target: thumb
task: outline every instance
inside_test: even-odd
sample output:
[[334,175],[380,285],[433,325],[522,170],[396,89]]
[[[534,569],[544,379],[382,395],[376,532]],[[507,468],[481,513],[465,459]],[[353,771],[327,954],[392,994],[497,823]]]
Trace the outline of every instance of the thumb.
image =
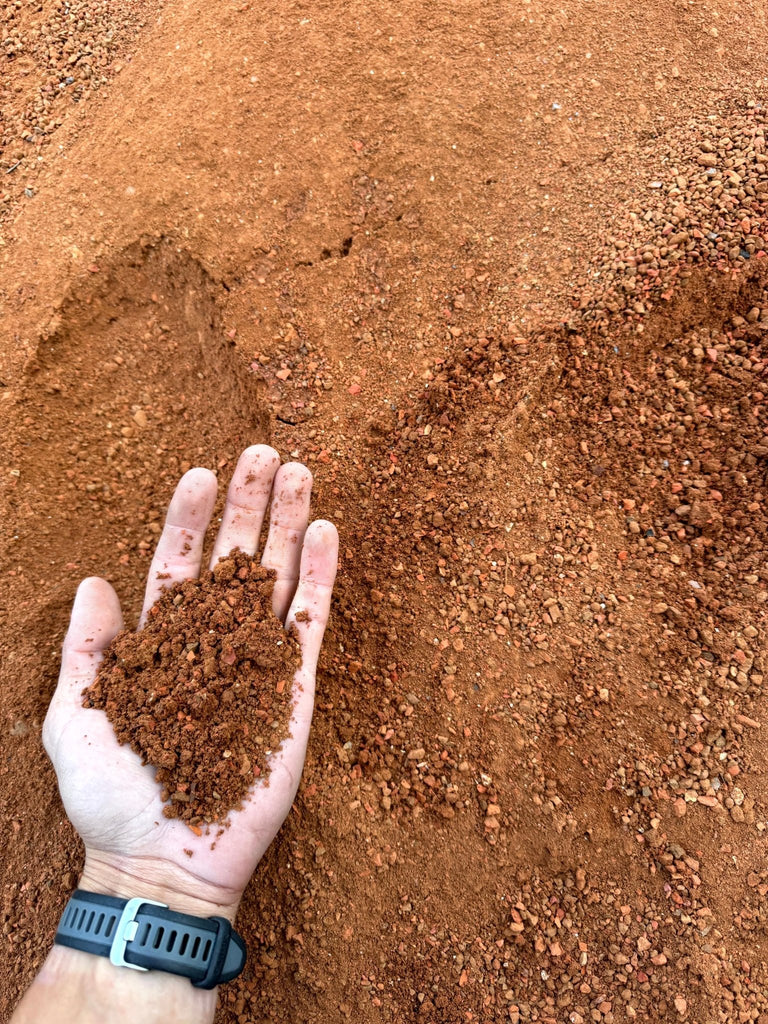
[[69,627],[63,643],[61,670],[57,687],[52,699],[47,718],[52,720],[73,712],[82,706],[82,691],[94,678],[104,650],[122,628],[123,623],[119,600],[112,586],[105,580],[98,577],[89,577],[81,582],[74,601]]

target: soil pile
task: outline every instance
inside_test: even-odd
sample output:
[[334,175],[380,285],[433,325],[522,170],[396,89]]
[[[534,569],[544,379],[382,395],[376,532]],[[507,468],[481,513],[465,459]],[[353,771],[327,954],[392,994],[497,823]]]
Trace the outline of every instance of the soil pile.
[[37,4],[14,0],[0,8],[0,58],[8,69],[0,85],[0,173],[4,173],[0,194],[0,218],[9,204],[35,194],[31,178],[48,157],[51,139],[73,113],[86,105],[131,58],[131,46],[152,11],[152,5],[137,5],[130,0],[108,7],[97,0],[57,0]]
[[[109,574],[128,614],[137,612],[163,509],[180,474],[193,463],[215,468],[225,482],[242,447],[263,440],[314,471],[314,511],[339,525],[342,559],[319,669],[316,710],[302,782],[292,811],[246,892],[237,921],[250,949],[245,973],[220,993],[219,1024],[416,1021],[420,1024],[650,1024],[760,1021],[768,1014],[766,730],[768,332],[764,1],[593,5],[567,0],[424,5],[353,0],[349,5],[138,0],[110,6],[115,45],[103,70],[84,52],[75,65],[109,80],[86,98],[75,72],[51,103],[43,68],[29,71],[37,6],[15,0],[3,23],[11,36],[0,207],[0,298],[9,335],[0,352],[0,572],[0,709],[9,755],[0,761],[2,914],[10,965],[0,976],[0,1018],[42,962],[82,861],[39,739],[74,590],[84,574]],[[98,50],[98,31],[71,26],[72,46]],[[59,22],[60,4],[45,2],[40,23]]]
[[571,303],[578,309],[571,324],[597,327],[603,335],[616,326],[611,320],[616,314],[631,322],[641,334],[644,320],[657,307],[668,303],[677,277],[690,275],[692,268],[708,265],[724,270],[749,270],[750,262],[765,256],[764,216],[768,202],[768,163],[765,104],[752,100],[735,106],[726,104],[714,115],[696,118],[670,132],[662,142],[655,138],[648,144],[643,155],[648,180],[635,201],[616,215],[602,246],[579,281]]
[[296,636],[286,632],[270,608],[274,575],[241,552],[234,552],[197,580],[189,580],[169,588],[149,612],[147,624],[140,632],[122,631],[106,651],[95,682],[84,693],[84,706],[105,710],[121,743],[128,743],[144,762],[157,768],[157,781],[163,785],[164,816],[183,819],[194,829],[226,818],[228,812],[240,806],[254,780],[268,777],[268,758],[287,737],[291,706],[291,684],[302,658]]

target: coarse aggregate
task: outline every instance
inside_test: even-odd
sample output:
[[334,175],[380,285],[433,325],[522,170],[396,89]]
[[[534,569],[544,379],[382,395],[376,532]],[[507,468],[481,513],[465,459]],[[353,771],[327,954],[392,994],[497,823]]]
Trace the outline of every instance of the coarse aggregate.
[[[293,812],[246,894],[238,923],[251,952],[246,974],[221,992],[220,1022],[332,1020],[448,1022],[748,1022],[767,1016],[764,906],[768,810],[764,741],[766,368],[766,110],[752,63],[766,39],[756,6],[589,8],[535,1],[523,12],[498,9],[489,35],[447,11],[402,8],[346,23],[336,11],[228,11],[226,55],[195,24],[193,65],[256,115],[234,142],[200,109],[194,125],[217,176],[204,186],[198,150],[168,187],[155,177],[140,240],[97,250],[98,213],[72,215],[87,256],[75,285],[9,391],[7,553],[8,678],[33,680],[6,703],[10,740],[50,785],[37,734],[72,588],[80,576],[110,566],[134,609],[174,478],[195,461],[227,474],[241,446],[263,438],[313,469],[318,509],[341,528],[340,572],[318,679],[317,710],[304,778]],[[1,921],[15,961],[7,1003],[44,953],[58,907],[77,878],[78,852],[52,796],[48,802],[7,762],[10,855]],[[172,118],[189,100],[169,63],[164,83],[178,103],[118,135],[143,140],[142,161],[188,138]],[[112,207],[91,183],[116,237],[132,223],[124,186],[145,183],[122,165]],[[265,52],[232,74],[244,26]],[[183,4],[152,58],[185,43]],[[53,820],[58,830],[32,873],[20,865]],[[40,599],[42,546],[56,584]],[[20,313],[35,303],[28,267]]]

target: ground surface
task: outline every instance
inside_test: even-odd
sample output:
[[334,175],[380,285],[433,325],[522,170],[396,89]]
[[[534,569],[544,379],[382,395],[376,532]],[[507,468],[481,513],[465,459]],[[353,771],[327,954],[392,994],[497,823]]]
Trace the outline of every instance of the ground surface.
[[238,922],[251,950],[246,974],[222,992],[219,1021],[686,1021],[708,1024],[768,1020],[768,783],[764,686],[768,320],[766,259],[768,14],[762,0],[536,0],[442,4],[47,0],[13,0],[0,11],[0,449],[0,687],[2,831],[3,1020],[44,956],[82,856],[63,815],[39,736],[75,585],[87,573],[109,576],[134,617],[163,510],[181,470],[200,463],[227,477],[242,446],[264,439],[314,470],[317,512],[340,525],[341,566],[305,779],[291,817],[254,878]]

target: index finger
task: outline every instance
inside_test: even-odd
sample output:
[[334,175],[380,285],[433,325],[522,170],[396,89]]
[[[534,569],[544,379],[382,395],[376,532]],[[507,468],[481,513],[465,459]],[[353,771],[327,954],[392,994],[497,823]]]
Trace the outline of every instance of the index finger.
[[188,471],[179,482],[170,503],[164,527],[150,567],[142,611],[139,622],[139,629],[143,626],[148,612],[165,589],[178,582],[197,578],[200,572],[204,539],[213,511],[217,493],[217,478],[210,470],[198,467]]

